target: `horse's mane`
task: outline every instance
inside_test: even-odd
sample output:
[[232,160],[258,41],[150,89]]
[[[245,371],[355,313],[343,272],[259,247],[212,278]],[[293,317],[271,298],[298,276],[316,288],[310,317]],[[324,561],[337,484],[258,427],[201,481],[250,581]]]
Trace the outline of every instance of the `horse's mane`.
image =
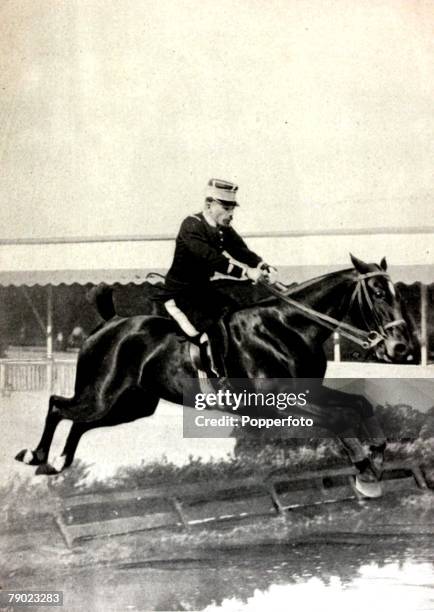
[[325,280],[325,279],[329,279],[329,280],[333,279],[337,276],[347,273],[349,274],[354,271],[354,268],[349,268],[347,269],[339,270],[329,273],[324,274],[302,282],[297,284],[297,286],[292,290],[291,288],[291,295],[296,295],[304,290],[309,288],[313,285]]
[[[212,282],[217,285],[218,289],[224,293],[228,292],[232,297],[234,288],[242,289],[245,293],[253,298],[245,301],[241,308],[250,308],[256,306],[270,305],[278,303],[279,298],[267,291],[267,287],[263,285],[252,285],[244,281],[240,281],[228,279],[219,279]],[[299,283],[294,282],[286,285],[280,283],[286,287],[286,290],[282,290],[282,295],[289,295],[294,298],[307,289],[311,288],[314,285],[326,280],[331,280],[343,274],[353,272],[354,268],[350,268],[327,273]]]
[[[139,287],[134,285],[112,287],[102,284],[92,290],[88,296],[89,301],[94,305],[103,319],[110,320],[116,313],[122,317],[146,314],[153,314],[163,316],[167,316],[157,297],[164,283],[159,278],[157,282],[147,282]],[[237,302],[239,310],[250,308],[257,306],[273,305],[278,303],[279,298],[269,292],[266,286],[260,284],[254,285],[249,282],[226,278],[221,278],[211,281],[219,291],[226,294]],[[339,275],[352,272],[352,268],[321,275],[298,284],[292,283],[285,285],[286,289],[282,291],[283,295],[289,295],[295,299],[314,285],[334,278]]]

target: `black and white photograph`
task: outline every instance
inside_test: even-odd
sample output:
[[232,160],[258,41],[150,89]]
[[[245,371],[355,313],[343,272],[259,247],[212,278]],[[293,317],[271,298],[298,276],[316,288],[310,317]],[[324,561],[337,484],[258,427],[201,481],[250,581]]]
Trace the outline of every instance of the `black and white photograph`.
[[327,612],[434,612],[434,4],[429,0],[87,0],[0,0],[0,610],[33,609],[74,611]]

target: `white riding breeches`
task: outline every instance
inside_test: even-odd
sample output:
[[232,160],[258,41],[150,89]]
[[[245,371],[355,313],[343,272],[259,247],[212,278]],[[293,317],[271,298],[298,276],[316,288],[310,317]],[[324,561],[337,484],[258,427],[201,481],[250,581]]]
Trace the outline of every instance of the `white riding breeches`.
[[196,336],[200,333],[194,326],[187,317],[184,312],[182,312],[176,304],[173,298],[164,303],[165,308],[170,315],[178,324],[183,331],[190,337]]

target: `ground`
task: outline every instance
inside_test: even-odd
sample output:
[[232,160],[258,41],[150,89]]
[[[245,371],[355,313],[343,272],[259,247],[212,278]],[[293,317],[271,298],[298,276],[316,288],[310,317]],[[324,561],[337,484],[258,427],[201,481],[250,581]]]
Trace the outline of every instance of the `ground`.
[[[334,602],[332,607],[320,606],[324,610],[339,610],[339,601],[350,603],[353,609],[362,601],[366,602],[376,593],[378,598],[368,603],[372,612],[384,609],[384,596],[395,600],[394,610],[405,612],[432,609],[434,576],[432,561],[434,506],[432,495],[416,493],[404,496],[394,496],[366,504],[346,503],[288,512],[285,516],[254,521],[230,522],[224,528],[200,527],[187,533],[167,531],[140,533],[106,539],[93,540],[68,548],[49,515],[31,511],[15,522],[15,529],[4,530],[0,537],[2,556],[0,567],[1,584],[10,589],[30,588],[63,590],[66,611],[86,609],[98,610],[201,610],[208,606],[232,610],[250,609],[251,602],[260,597],[263,605],[273,601],[273,609],[279,609],[275,597],[291,598],[293,610],[313,610],[318,597]],[[382,528],[396,522],[396,531],[381,535]],[[294,607],[294,598],[304,602],[303,607]],[[407,525],[407,532],[399,533],[399,526]],[[41,486],[41,500],[47,499]],[[236,607],[226,601],[235,599]],[[302,589],[310,582],[311,590]],[[413,604],[408,608],[408,597]]]

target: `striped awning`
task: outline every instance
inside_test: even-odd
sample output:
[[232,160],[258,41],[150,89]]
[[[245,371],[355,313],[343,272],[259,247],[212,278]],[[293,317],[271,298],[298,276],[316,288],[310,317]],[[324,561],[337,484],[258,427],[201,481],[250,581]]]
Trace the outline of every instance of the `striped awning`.
[[[0,241],[0,286],[80,284],[116,283],[125,284],[131,283],[142,284],[148,273],[166,271],[171,265],[175,244],[173,237],[155,236],[130,238],[124,237],[89,239],[58,239],[27,241]],[[420,228],[416,231],[380,233],[376,231],[344,232],[305,234],[296,231],[291,234],[265,235],[247,235],[249,247],[265,260],[279,269],[282,282],[299,282],[337,270],[351,267],[350,252],[365,261],[378,263],[386,254],[392,281],[410,284],[417,282],[428,284],[434,283],[434,255],[433,248],[434,228],[424,231]]]
[[[96,270],[51,270],[29,271],[0,271],[0,286],[43,286],[54,285],[52,286],[80,284],[81,285],[105,283],[111,285],[118,283],[124,285],[131,283],[140,284],[146,281],[146,276],[151,270],[135,269],[100,269]],[[154,272],[164,272],[161,270],[152,270]]]
[[[166,270],[161,268],[145,269],[115,269],[82,269],[15,271],[0,271],[0,286],[53,286],[78,284],[83,285],[105,283],[111,285],[118,283],[122,285],[133,284],[139,285],[145,282],[149,273],[165,274]],[[279,266],[279,277],[282,282],[302,282],[343,268],[343,266]],[[428,266],[392,266],[389,271],[393,281],[408,284],[419,282],[429,285],[434,282],[434,267]]]

